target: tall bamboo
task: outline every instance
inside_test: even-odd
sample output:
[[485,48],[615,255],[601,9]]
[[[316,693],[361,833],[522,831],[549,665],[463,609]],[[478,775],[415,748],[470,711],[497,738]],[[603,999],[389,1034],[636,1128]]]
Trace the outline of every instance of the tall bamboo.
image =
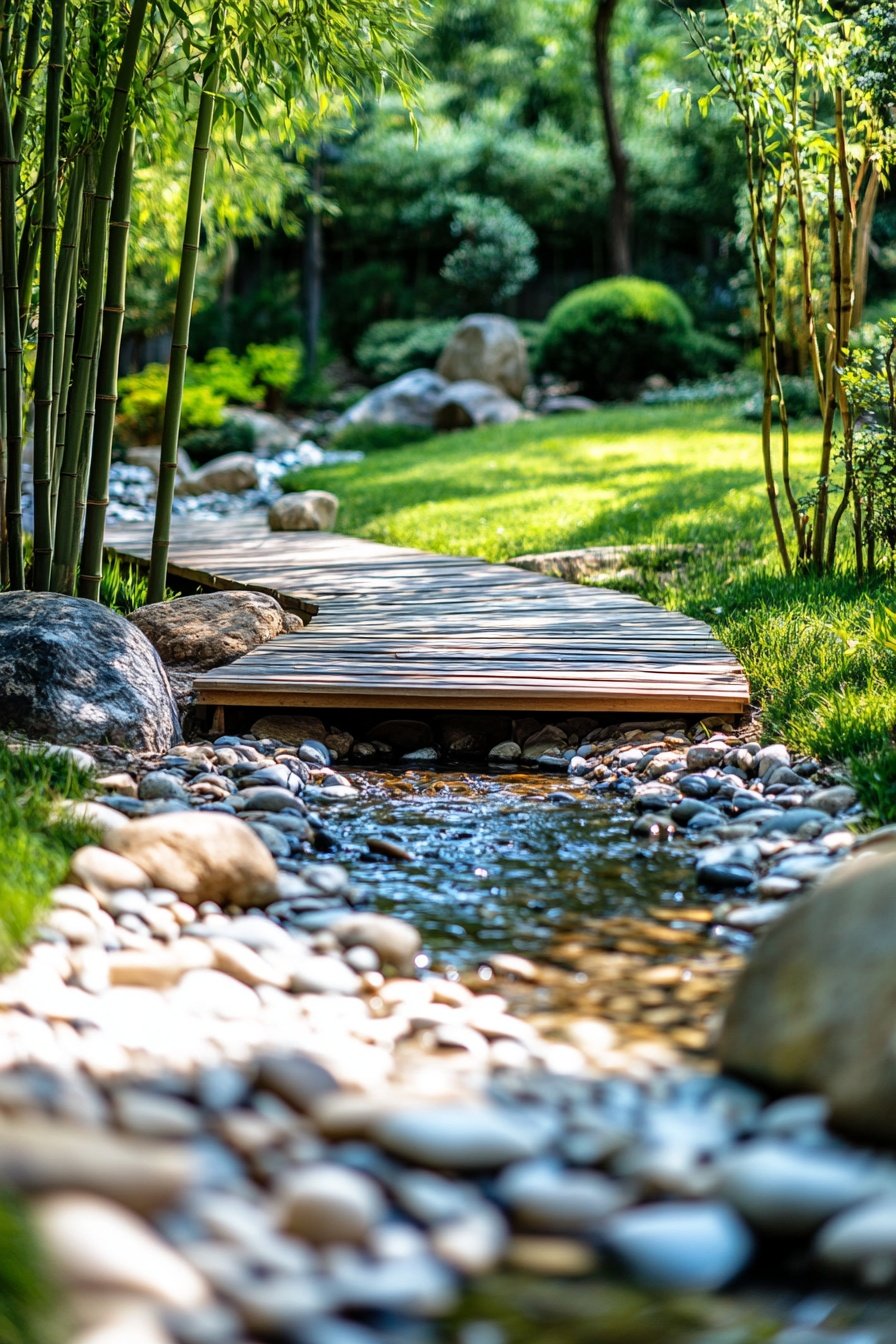
[[21,69],[12,126],[12,133],[16,156],[20,157],[27,123],[30,95],[40,51],[40,42],[43,13],[43,0],[34,0],[24,40]]
[[9,586],[14,589],[24,589],[24,570],[21,487],[23,439],[23,355],[19,311],[16,205],[18,174],[18,160],[15,152],[5,76],[0,70],[0,247],[3,263],[3,298],[6,360],[6,451],[7,465],[5,505],[6,527],[5,551],[7,556]]
[[62,85],[66,46],[66,0],[51,0],[52,8],[50,43],[46,83],[46,108],[42,168],[43,194],[41,229],[38,330],[34,386],[34,455],[33,478],[34,508],[34,541],[32,587],[41,591],[49,588],[53,548],[52,491],[51,483],[54,388],[53,383],[57,317],[56,304],[56,240],[58,225],[58,188]]
[[54,305],[57,328],[57,338],[54,345],[53,372],[53,412],[52,417],[53,474],[54,481],[57,473],[56,446],[59,442],[58,430],[61,423],[64,439],[64,421],[74,344],[74,314],[77,298],[78,280],[77,267],[83,199],[84,159],[80,158],[69,176],[68,193],[57,263]]
[[72,550],[78,479],[78,468],[96,356],[104,291],[104,276],[112,193],[117,162],[126,123],[129,99],[149,0],[134,0],[126,28],[102,150],[93,200],[88,247],[87,279],[78,345],[74,360],[74,373],[67,411],[63,457],[60,469],[52,583],[57,591],[72,592],[75,574],[67,562]]
[[133,173],[135,134],[132,127],[126,134],[120,152],[113,196],[102,339],[98,367],[96,409],[78,590],[80,597],[98,600],[102,573],[103,542],[116,407],[118,399],[118,366],[125,311],[128,245],[130,224],[130,203]]
[[198,263],[205,184],[219,75],[219,55],[217,50],[218,10],[217,5],[211,20],[212,51],[204,73],[195,131],[187,207],[173,326],[173,339],[169,368],[161,441],[160,462],[148,587],[148,602],[156,602],[164,599],[170,537],[170,523],[176,476],[178,446],[192,309]]

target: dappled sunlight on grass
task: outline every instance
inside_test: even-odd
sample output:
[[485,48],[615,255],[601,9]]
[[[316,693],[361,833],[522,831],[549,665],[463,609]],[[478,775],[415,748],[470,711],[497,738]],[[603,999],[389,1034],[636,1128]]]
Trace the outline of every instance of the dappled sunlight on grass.
[[[723,545],[735,537],[767,544],[765,498],[756,433],[726,409],[693,407],[627,407],[436,437],[425,444],[373,454],[360,463],[301,474],[301,488],[328,488],[340,495],[342,529],[386,542],[500,560],[522,552],[610,544],[701,541]],[[795,461],[809,479],[813,430],[795,433]]]

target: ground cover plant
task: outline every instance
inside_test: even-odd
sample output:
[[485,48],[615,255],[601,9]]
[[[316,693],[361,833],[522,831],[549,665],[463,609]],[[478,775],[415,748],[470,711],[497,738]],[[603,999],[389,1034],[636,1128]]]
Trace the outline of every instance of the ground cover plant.
[[[755,431],[732,404],[612,407],[593,413],[476,430],[376,454],[363,461],[301,475],[301,488],[325,486],[340,495],[342,528],[378,541],[500,560],[524,553],[600,545],[644,545],[632,563],[633,575],[612,582],[706,621],[742,660],[763,715],[765,736],[783,738],[798,749],[850,765],[869,811],[881,820],[896,817],[892,783],[896,775],[896,655],[881,638],[874,618],[886,596],[886,582],[860,584],[847,568],[827,576],[783,577],[767,520],[767,502]],[[809,421],[792,429],[794,474],[810,479],[817,431]],[[690,556],[670,558],[668,546],[700,543]]]
[[7,969],[16,950],[26,942],[30,928],[48,904],[49,891],[63,879],[71,853],[81,845],[91,842],[93,829],[54,810],[59,799],[83,797],[90,778],[64,754],[53,755],[43,750],[19,750],[0,740],[0,968]]

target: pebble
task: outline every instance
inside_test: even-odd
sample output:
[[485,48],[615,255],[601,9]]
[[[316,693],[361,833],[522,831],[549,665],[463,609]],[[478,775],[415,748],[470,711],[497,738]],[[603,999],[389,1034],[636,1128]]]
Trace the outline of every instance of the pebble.
[[48,1255],[59,1277],[71,1288],[87,1288],[110,1292],[135,1293],[169,1308],[187,1310],[204,1305],[209,1299],[209,1290],[203,1278],[142,1219],[116,1203],[92,1195],[71,1193],[44,1196],[34,1202],[35,1221]]
[[189,970],[182,978],[174,992],[176,1007],[232,1021],[255,1017],[259,1009],[259,1000],[254,990],[231,976],[214,969]]
[[548,1142],[550,1135],[542,1126],[532,1124],[523,1113],[486,1106],[443,1105],[423,1108],[414,1108],[381,1117],[372,1126],[371,1137],[388,1152],[407,1160],[431,1167],[470,1171],[501,1167],[518,1160],[535,1156]]
[[896,1280],[896,1194],[888,1193],[843,1212],[826,1224],[817,1236],[813,1249],[816,1260],[827,1269],[852,1275],[867,1287],[876,1289],[890,1287]]
[[416,958],[422,947],[422,940],[418,930],[409,922],[395,917],[373,913],[341,915],[329,927],[343,947],[368,946],[374,949],[383,963],[393,967],[401,974],[413,972]]
[[[755,1230],[775,1236],[808,1236],[834,1215],[880,1191],[885,1175],[880,1165],[844,1152],[818,1151],[771,1139],[760,1139],[736,1148],[719,1162],[716,1192],[736,1209]],[[890,1176],[896,1199],[896,1170],[895,1166]]]
[[145,871],[132,861],[99,846],[89,845],[76,850],[69,863],[68,880],[80,885],[101,899],[121,890],[146,890],[152,885]]
[[280,1208],[280,1225],[283,1230],[317,1246],[335,1242],[363,1243],[376,1223],[386,1215],[386,1202],[380,1187],[367,1175],[333,1163],[318,1163],[288,1173],[277,1190],[277,1197]]
[[623,1207],[629,1200],[618,1182],[595,1172],[566,1170],[546,1160],[513,1165],[503,1171],[495,1187],[497,1198],[509,1211],[517,1227],[528,1231],[558,1233],[584,1233],[594,1231],[603,1218]]
[[669,1202],[624,1210],[607,1218],[601,1230],[601,1241],[639,1281],[652,1288],[688,1291],[718,1291],[745,1270],[753,1254],[753,1239],[745,1224],[726,1204],[711,1202],[677,1203]]

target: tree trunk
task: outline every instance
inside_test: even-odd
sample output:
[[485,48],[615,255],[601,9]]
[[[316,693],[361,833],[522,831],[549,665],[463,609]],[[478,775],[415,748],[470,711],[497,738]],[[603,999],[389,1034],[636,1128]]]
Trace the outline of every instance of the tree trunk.
[[[323,258],[323,232],[321,212],[314,203],[308,213],[305,230],[302,273],[305,361],[305,373],[310,379],[316,373],[322,308]],[[323,183],[322,145],[318,147],[311,170],[311,187],[314,199],[320,195]]]
[[593,42],[596,84],[600,103],[609,165],[613,181],[608,224],[611,269],[613,274],[628,275],[632,273],[631,238],[633,206],[629,184],[629,158],[625,148],[615,106],[610,45],[612,26],[619,0],[596,0],[593,15]]
[[[196,125],[173,326],[173,335],[161,439],[161,449],[148,587],[148,603],[164,600],[170,539],[170,524],[176,477],[179,436],[192,310],[197,272],[208,157],[210,150],[219,69],[217,53],[213,53],[204,75]],[[218,13],[217,6],[212,18],[213,47],[217,35]]]

